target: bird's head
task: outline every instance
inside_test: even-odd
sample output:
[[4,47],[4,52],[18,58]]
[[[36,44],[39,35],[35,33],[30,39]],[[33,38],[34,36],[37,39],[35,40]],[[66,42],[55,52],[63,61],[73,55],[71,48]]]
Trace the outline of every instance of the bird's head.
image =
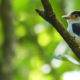
[[72,12],[67,15],[61,16],[69,22],[67,23],[71,23],[80,22],[80,11],[74,11]]

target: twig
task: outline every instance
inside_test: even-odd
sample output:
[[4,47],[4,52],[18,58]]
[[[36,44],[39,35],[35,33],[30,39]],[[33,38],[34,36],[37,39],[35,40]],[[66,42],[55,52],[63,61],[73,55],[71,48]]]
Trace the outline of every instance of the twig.
[[72,38],[64,27],[56,17],[56,16],[49,2],[49,0],[41,0],[42,3],[44,8],[44,11],[36,9],[37,13],[42,17],[56,28],[56,29],[67,43],[77,57],[79,60],[80,58],[80,48],[79,47],[73,38],[73,36]]

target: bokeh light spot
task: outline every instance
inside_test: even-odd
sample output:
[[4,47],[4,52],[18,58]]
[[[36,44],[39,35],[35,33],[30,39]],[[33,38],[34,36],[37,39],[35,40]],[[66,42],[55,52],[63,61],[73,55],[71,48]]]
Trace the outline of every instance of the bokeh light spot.
[[47,73],[51,72],[51,68],[49,64],[46,64],[42,66],[42,72],[45,74],[49,74]]
[[61,80],[80,80],[80,71],[73,71],[71,72],[67,72],[63,74],[63,79]]
[[62,61],[57,59],[53,59],[51,62],[52,66],[55,68],[57,68],[61,66],[62,62]]
[[51,39],[49,35],[50,34],[44,33],[40,34],[39,33],[38,39],[38,43],[42,46],[46,46],[50,43]]
[[25,36],[27,32],[26,33],[27,30],[23,27],[25,26],[20,25],[20,26],[16,28],[16,34],[18,38],[24,37]]
[[44,31],[45,30],[44,25],[40,24],[36,24],[38,25],[35,25],[34,30],[35,33],[39,33]]

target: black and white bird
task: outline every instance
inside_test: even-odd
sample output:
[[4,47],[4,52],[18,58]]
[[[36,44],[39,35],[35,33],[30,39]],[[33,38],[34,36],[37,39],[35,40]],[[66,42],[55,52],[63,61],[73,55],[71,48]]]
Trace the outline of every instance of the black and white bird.
[[68,24],[68,29],[67,29],[71,36],[74,37],[75,40],[78,44],[80,47],[80,11],[74,11],[72,12],[67,15],[62,16],[63,18],[67,20]]

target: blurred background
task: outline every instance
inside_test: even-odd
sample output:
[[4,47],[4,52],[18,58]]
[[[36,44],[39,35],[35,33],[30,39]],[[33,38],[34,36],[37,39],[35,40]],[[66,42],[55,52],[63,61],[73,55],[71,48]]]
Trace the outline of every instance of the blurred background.
[[[5,23],[6,22],[9,24],[3,17],[7,17],[3,14],[1,19],[1,12],[0,17],[0,59],[1,61],[4,60],[6,65],[8,63],[8,61],[12,61],[11,64],[13,67],[13,78],[12,80],[80,80],[80,66],[73,63],[58,56],[61,55],[68,55],[74,58],[76,58],[76,57],[63,39],[60,35],[54,28],[54,27],[44,20],[36,13],[35,9],[43,9],[42,5],[40,0],[12,0],[11,3],[12,9],[11,7],[12,13],[9,13],[13,15],[12,17],[10,16],[11,21],[13,18],[12,24],[15,26],[9,26],[14,28],[11,28],[15,31],[10,31],[11,29],[5,27]],[[70,12],[71,11],[80,9],[80,0],[50,0],[51,4],[53,7],[57,17],[62,23],[65,27],[66,28],[67,28],[67,24],[65,20],[63,20],[61,16]],[[7,58],[9,50],[11,50],[10,47],[7,51],[7,54],[5,54],[7,49],[9,45],[8,44],[8,43],[11,44],[14,42],[15,42],[15,48],[13,49],[14,57],[10,58],[10,56]],[[5,3],[1,1],[5,1],[5,0],[1,0],[0,1],[0,6],[1,6]],[[6,7],[2,7],[3,10],[0,11],[2,11],[4,10],[6,15],[7,15],[6,9],[4,9]],[[11,39],[14,33],[15,34],[15,37]],[[7,34],[11,35],[9,36],[5,35]],[[6,0],[7,3],[7,1],[9,1],[10,0]],[[2,56],[7,55],[4,57]],[[10,54],[12,54],[11,51]],[[5,65],[3,65],[3,66],[7,66]],[[11,69],[12,69],[12,68],[8,68]],[[6,21],[4,22],[4,20]],[[7,37],[7,41],[6,39]],[[6,41],[6,45],[5,43]],[[11,43],[9,43],[10,41]],[[10,9],[10,6],[9,7]],[[0,8],[1,10],[1,7]],[[8,59],[10,60],[7,60]],[[1,65],[3,64],[0,64]],[[2,72],[1,73],[2,75]]]

